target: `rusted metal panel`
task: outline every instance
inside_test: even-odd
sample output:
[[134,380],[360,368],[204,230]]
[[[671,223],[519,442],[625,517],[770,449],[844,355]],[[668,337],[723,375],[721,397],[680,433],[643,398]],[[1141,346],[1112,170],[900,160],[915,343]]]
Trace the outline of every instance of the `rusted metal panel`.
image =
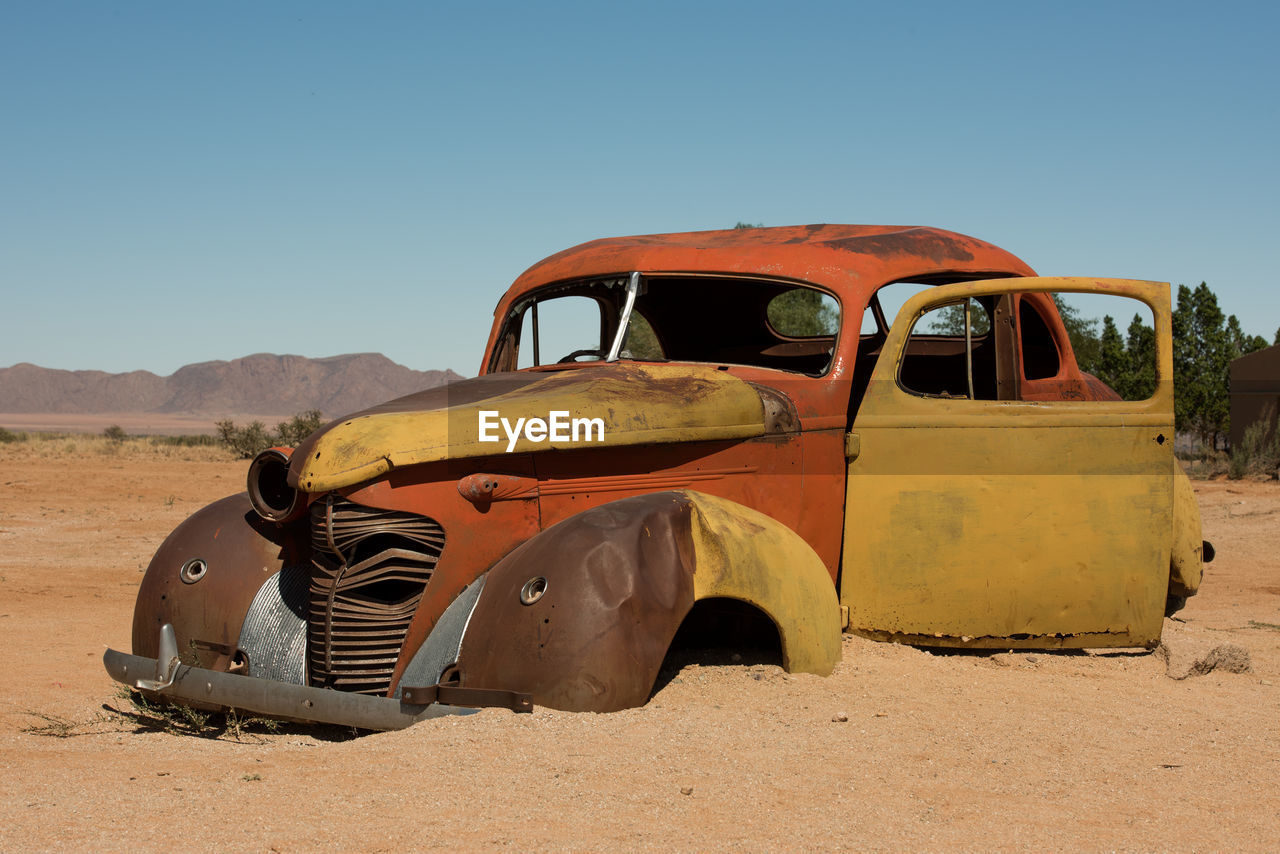
[[[623,498],[676,489],[692,489],[757,509],[796,532],[819,558],[827,575],[834,581],[839,569],[844,487],[843,429],[731,442],[707,442],[588,450],[584,449],[422,466],[396,471],[346,495],[363,504],[433,514],[449,534],[449,540],[409,630],[393,684],[455,596],[477,576],[530,536],[591,508]],[[462,495],[481,482],[495,483],[495,500],[474,502]],[[458,475],[457,486],[432,481]],[[517,462],[527,474],[509,474]]]
[[[524,432],[513,438],[509,434],[510,424],[521,418],[548,418],[550,413],[565,413],[565,420],[599,420],[598,439],[583,443],[606,447],[716,439],[739,439],[763,434],[767,428],[761,395],[743,380],[705,366],[602,365],[591,370],[548,374],[517,390],[461,405],[446,398],[447,408],[405,412],[359,414],[330,425],[295,453],[290,476],[303,491],[320,492],[366,481],[397,467],[506,452],[525,453],[548,448],[546,435],[539,439]],[[494,441],[485,441],[484,413],[497,413],[488,417]],[[498,416],[509,419],[509,426],[499,429]],[[467,381],[454,384],[466,391]]]
[[476,504],[461,495],[458,484],[477,473],[500,471],[519,479],[530,479],[533,473],[531,456],[517,453],[499,458],[434,463],[393,471],[366,484],[344,491],[345,498],[363,505],[422,514],[438,520],[449,538],[405,635],[403,647],[392,677],[393,689],[409,661],[418,650],[450,603],[470,584],[509,551],[541,530],[536,492],[518,499]]
[[[641,705],[647,700],[670,641],[693,603],[693,554],[689,522],[691,503],[678,493],[666,492],[630,498],[585,511],[525,542],[490,570],[484,590],[471,617],[457,664],[462,686],[511,690],[530,694],[536,704],[560,709],[610,711]],[[545,593],[531,605],[521,603],[521,590],[533,578],[545,578]]]
[[364,506],[332,494],[311,504],[311,564],[309,602],[309,682],[313,685],[375,695],[386,694],[409,626],[448,539],[440,522],[424,514]]
[[[306,564],[305,526],[283,528],[264,521],[253,512],[245,492],[221,500],[193,514],[168,536],[153,558],[141,583],[135,608],[132,637],[134,654],[155,657],[160,627],[168,622],[175,627],[183,664],[225,669],[230,667],[245,614],[263,583],[285,566]],[[203,567],[193,573],[196,560]]]
[[736,442],[709,442],[600,451],[574,450],[538,456],[535,460],[540,487],[540,511],[544,528],[594,506],[623,497],[668,489],[692,489],[759,510],[799,534],[820,557],[833,580],[838,572],[843,519],[844,483],[843,428]]
[[787,668],[826,675],[835,665],[840,653],[840,610],[827,568],[800,538],[779,522],[748,508],[694,491],[650,493],[608,503],[570,517],[520,546],[491,569],[463,640],[456,673],[463,687],[508,690],[530,694],[536,704],[565,710],[606,712],[644,704],[675,632],[696,601],[709,598],[733,598],[758,608],[777,625]]

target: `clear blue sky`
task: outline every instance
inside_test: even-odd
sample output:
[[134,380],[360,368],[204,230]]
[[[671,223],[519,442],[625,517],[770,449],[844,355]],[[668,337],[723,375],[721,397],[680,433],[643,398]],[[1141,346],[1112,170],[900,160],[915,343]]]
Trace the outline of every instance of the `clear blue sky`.
[[773,225],[838,222],[936,225],[979,236],[1010,249],[1045,274],[1099,275],[1209,284],[1249,332],[1272,339],[1280,322],[1276,264],[1280,249],[1280,13],[1274,3],[758,3],[127,3],[14,2],[0,6],[0,367],[25,361],[56,368],[170,372],[186,363],[270,352],[318,356],[377,350],[410,367],[476,372],[496,299],[526,266],[565,247],[601,236],[728,227],[741,220]]

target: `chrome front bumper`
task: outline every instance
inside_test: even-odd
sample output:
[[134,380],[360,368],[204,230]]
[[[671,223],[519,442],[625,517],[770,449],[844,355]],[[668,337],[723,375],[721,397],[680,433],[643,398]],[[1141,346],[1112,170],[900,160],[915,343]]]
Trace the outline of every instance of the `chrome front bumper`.
[[172,627],[165,625],[161,633],[159,658],[145,658],[108,649],[102,660],[111,678],[130,687],[155,693],[174,702],[225,707],[271,718],[342,725],[372,730],[399,730],[423,720],[451,715],[473,713],[477,709],[436,703],[426,705],[412,704],[400,699],[364,695],[299,685],[183,665],[177,656]]

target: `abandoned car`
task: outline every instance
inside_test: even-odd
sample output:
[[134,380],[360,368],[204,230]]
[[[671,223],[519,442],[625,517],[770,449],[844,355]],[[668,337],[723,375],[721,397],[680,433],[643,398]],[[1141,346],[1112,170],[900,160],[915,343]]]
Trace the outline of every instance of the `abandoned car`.
[[[294,448],[268,449],[249,464],[248,490],[196,512],[163,542],[142,581],[133,621],[132,655],[108,650],[104,663],[114,679],[175,703],[382,730],[485,706],[607,712],[645,704],[677,632],[696,623],[705,633],[764,627],[788,670],[828,675],[840,658],[842,632],[924,646],[983,648],[1154,647],[1166,616],[1196,591],[1209,552],[1190,485],[1175,460],[1169,286],[1141,281],[1038,277],[1022,260],[982,240],[925,227],[814,225],[599,239],[551,256],[522,274],[499,301],[478,377],[401,398],[327,424]],[[1154,329],[1153,394],[1127,401],[1079,367],[1054,294],[1115,296],[1145,311]],[[905,285],[911,294],[894,316],[888,296]]]

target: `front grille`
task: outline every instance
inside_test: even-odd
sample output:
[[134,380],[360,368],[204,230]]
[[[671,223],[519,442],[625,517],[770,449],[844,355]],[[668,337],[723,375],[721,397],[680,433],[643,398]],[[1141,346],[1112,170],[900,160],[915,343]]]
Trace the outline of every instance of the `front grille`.
[[308,651],[309,684],[351,692],[380,695],[388,693],[391,676],[409,625],[446,541],[444,530],[435,520],[417,515],[362,506],[332,494],[311,506],[312,571],[309,588]]

